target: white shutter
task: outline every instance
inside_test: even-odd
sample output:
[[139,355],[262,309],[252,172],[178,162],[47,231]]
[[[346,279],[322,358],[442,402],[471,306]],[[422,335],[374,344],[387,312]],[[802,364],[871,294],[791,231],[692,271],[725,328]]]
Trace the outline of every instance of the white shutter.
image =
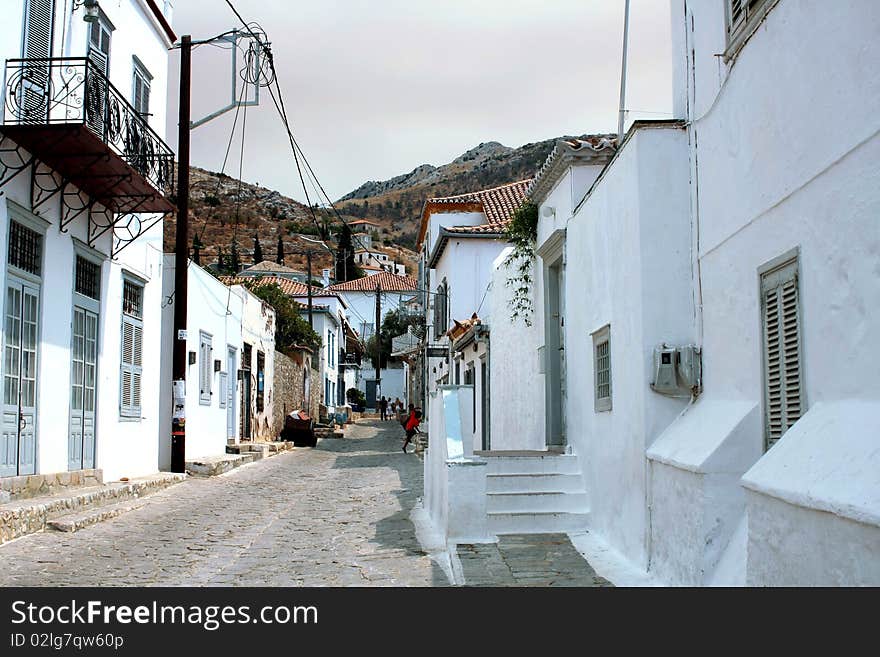
[[219,401],[219,408],[226,408],[226,404],[228,392],[227,388],[228,386],[228,374],[225,372],[221,372],[219,375],[219,392],[220,396]]
[[791,261],[762,275],[762,294],[764,338],[765,418],[765,443],[768,450],[801,416],[803,411],[797,265],[797,261]]
[[199,370],[200,404],[205,405],[210,405],[211,399],[212,365],[212,336],[200,332]]
[[128,315],[123,315],[122,328],[120,376],[120,414],[127,417],[140,417],[142,393],[143,327],[141,321]]
[[24,47],[24,58],[29,59],[40,59],[52,57],[53,30],[55,5],[55,0],[28,0],[27,4],[26,27],[26,37]]

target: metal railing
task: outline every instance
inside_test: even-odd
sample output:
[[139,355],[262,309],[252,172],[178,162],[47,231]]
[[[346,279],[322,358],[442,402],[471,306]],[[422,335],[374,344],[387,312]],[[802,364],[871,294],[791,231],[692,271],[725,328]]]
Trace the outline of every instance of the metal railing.
[[112,85],[96,63],[86,58],[51,58],[47,59],[11,59],[6,61],[5,106],[4,125],[38,125],[83,124],[139,173],[157,190],[166,195],[172,193],[174,181],[174,153],[116,87]]

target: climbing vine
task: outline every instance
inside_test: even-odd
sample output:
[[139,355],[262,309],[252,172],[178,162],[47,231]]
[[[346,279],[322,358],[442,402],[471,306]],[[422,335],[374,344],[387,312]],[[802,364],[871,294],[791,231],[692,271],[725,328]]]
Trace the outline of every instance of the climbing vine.
[[527,327],[532,325],[531,318],[534,310],[531,295],[533,279],[532,274],[535,255],[535,245],[537,237],[538,209],[535,204],[527,202],[515,212],[507,229],[507,240],[513,244],[513,251],[504,263],[510,272],[505,285],[513,290],[509,303],[512,320],[522,319]]

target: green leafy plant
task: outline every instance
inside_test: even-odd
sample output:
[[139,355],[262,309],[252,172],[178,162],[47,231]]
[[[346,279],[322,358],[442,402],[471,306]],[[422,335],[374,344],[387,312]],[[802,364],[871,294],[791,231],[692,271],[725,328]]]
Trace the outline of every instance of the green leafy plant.
[[245,284],[252,293],[273,307],[276,313],[275,332],[276,349],[282,352],[289,352],[294,346],[306,346],[316,350],[321,347],[321,339],[318,335],[310,326],[307,320],[303,319],[300,313],[299,305],[292,299],[276,284],[260,284],[258,278],[253,281]]
[[504,263],[510,272],[505,284],[513,290],[509,304],[512,319],[522,319],[527,327],[532,325],[531,318],[534,311],[532,300],[533,267],[535,259],[535,246],[537,237],[538,207],[534,203],[526,202],[515,212],[507,229],[507,240],[513,244],[513,252]]

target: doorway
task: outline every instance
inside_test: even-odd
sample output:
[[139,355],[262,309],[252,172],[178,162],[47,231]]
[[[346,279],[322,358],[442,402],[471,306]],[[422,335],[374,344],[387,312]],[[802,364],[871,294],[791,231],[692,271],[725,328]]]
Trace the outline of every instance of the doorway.
[[565,429],[565,403],[566,397],[565,380],[564,299],[564,267],[561,257],[545,268],[545,348],[546,368],[545,373],[546,387],[545,394],[547,411],[546,416],[546,445],[551,446],[562,446],[566,444]]
[[95,467],[96,425],[95,419],[96,401],[96,379],[98,316],[96,312],[75,305],[73,312],[73,319],[71,353],[71,383],[68,458],[68,470],[90,469]]
[[227,438],[234,440],[236,431],[236,419],[235,406],[237,387],[237,348],[227,345],[227,374],[226,397],[227,423]]
[[39,286],[9,277],[6,286],[4,321],[5,344],[3,360],[3,407],[2,430],[0,434],[0,476],[10,476],[35,474],[36,448],[37,388],[37,359],[39,303]]

